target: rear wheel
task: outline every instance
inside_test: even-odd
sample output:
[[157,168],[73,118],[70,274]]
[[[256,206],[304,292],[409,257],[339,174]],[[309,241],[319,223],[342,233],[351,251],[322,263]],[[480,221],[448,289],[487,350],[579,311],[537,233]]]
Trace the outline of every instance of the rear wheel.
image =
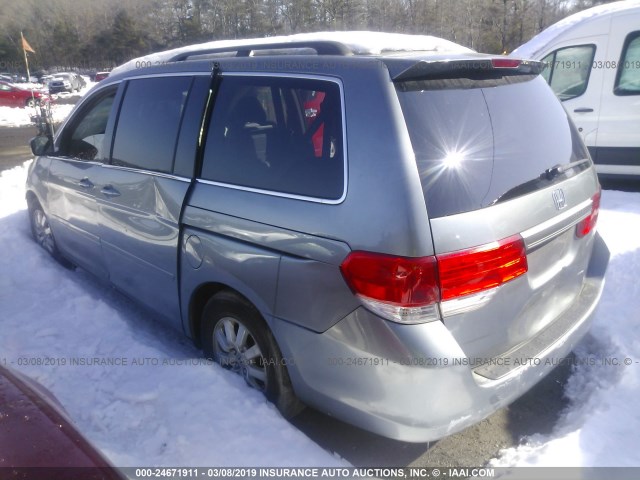
[[31,108],[36,107],[39,103],[40,102],[36,99],[32,98],[28,98],[25,103],[26,107]]
[[211,358],[222,366],[242,376],[248,385],[264,393],[268,400],[275,404],[285,418],[292,418],[305,407],[294,394],[286,366],[276,342],[259,312],[245,299],[231,292],[223,291],[213,296],[204,309],[201,335],[204,352],[207,358]]

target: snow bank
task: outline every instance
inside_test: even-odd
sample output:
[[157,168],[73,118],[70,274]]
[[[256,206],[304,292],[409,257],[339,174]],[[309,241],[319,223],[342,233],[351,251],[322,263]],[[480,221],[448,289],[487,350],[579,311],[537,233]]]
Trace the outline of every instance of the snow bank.
[[[31,121],[31,116],[38,114],[37,109],[25,107],[21,108],[7,107],[0,107],[0,127],[17,127],[33,125]],[[64,121],[75,105],[67,104],[54,104],[52,106],[52,112],[55,124]]]
[[[243,379],[215,365],[202,364],[201,355],[183,335],[164,328],[149,315],[81,270],[71,271],[62,268],[30,240],[24,193],[26,165],[0,173],[0,361],[38,380],[56,395],[80,430],[117,466],[345,466],[344,462],[323,450],[283,419],[272,405],[267,403],[262,395],[246,386]],[[107,367],[103,362],[117,363]]]

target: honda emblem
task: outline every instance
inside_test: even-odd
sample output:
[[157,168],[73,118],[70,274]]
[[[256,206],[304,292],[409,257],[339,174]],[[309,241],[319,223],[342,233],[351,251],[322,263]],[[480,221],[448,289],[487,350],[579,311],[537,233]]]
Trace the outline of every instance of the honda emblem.
[[552,194],[555,206],[557,210],[561,210],[566,207],[566,202],[563,190],[561,189],[555,189]]

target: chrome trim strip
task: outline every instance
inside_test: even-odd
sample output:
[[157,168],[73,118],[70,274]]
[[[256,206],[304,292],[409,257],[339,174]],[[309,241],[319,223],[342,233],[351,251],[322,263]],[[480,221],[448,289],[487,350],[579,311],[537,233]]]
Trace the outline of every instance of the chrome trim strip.
[[52,160],[69,162],[78,163],[85,165],[99,166],[104,165],[104,162],[97,161],[93,160],[89,160],[79,159],[71,157],[65,157],[49,155],[44,155],[42,156]]
[[237,190],[269,195],[284,198],[307,201],[316,203],[333,205],[341,203],[344,199],[344,195],[339,199],[334,200],[324,199],[293,194],[260,189],[256,188],[236,185],[202,179],[196,179],[196,182],[199,183],[216,186]]
[[184,177],[166,173],[123,166],[103,163],[100,165],[105,168],[118,170],[125,171],[133,173],[137,173],[150,175],[184,182],[189,183],[191,182],[191,178]]
[[182,71],[178,72],[156,73],[143,73],[138,75],[132,76],[128,76],[121,81],[126,81],[133,80],[149,78],[172,77],[181,76],[202,76],[211,77],[212,73],[211,71],[192,71],[186,72],[187,71]]
[[589,215],[591,210],[592,199],[588,199],[563,213],[552,218],[521,233],[525,243],[527,251],[534,249],[550,241],[572,228]]

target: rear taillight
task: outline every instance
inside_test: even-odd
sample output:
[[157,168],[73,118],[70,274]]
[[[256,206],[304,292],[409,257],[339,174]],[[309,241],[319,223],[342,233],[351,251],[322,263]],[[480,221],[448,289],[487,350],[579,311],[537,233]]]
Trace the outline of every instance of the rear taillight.
[[519,235],[501,241],[466,250],[434,256],[414,258],[400,257],[360,251],[352,252],[341,265],[341,270],[347,283],[355,294],[359,296],[367,307],[385,318],[402,323],[419,323],[441,319],[437,304],[441,301],[456,299],[496,287],[527,272],[527,262],[524,242]]
[[440,285],[442,300],[444,301],[494,288],[527,272],[528,267],[524,242],[522,238],[518,235],[497,242],[470,249],[437,256],[440,275]]
[[588,217],[579,222],[576,228],[576,234],[579,239],[589,234],[596,226],[599,213],[601,196],[601,190],[599,189],[597,193],[592,197],[592,203],[591,212]]
[[348,285],[363,301],[373,311],[387,318],[404,323],[418,323],[439,319],[435,305],[439,300],[439,291],[437,283],[437,269],[435,257],[408,258],[360,251],[350,253],[341,266],[341,271]]

